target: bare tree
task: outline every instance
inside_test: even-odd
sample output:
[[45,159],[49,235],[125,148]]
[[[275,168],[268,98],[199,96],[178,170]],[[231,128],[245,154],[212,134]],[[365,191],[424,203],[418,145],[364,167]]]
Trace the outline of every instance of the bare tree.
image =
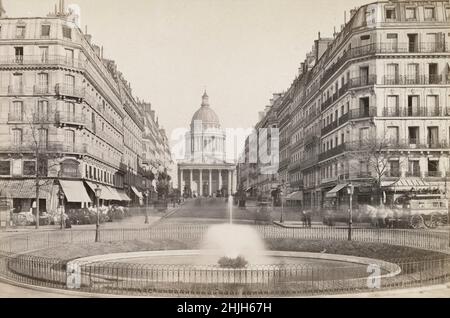
[[32,151],[36,160],[35,173],[35,191],[36,213],[36,229],[39,229],[40,217],[40,208],[41,188],[49,185],[53,183],[53,179],[48,179],[48,171],[53,167],[59,164],[49,164],[50,160],[57,157],[52,156],[48,147],[48,130],[49,122],[51,122],[48,110],[42,113],[38,112],[31,114],[28,123],[30,134],[27,146]]
[[375,204],[378,206],[382,203],[382,182],[384,178],[388,177],[392,179],[392,184],[396,184],[400,179],[400,169],[394,173],[395,172],[390,170],[390,162],[398,159],[399,169],[402,165],[402,161],[400,158],[398,151],[398,143],[390,140],[384,137],[380,138],[372,137],[368,137],[368,138],[351,143],[351,149],[347,156],[349,160],[349,171],[358,171],[361,178],[365,179],[374,191]]

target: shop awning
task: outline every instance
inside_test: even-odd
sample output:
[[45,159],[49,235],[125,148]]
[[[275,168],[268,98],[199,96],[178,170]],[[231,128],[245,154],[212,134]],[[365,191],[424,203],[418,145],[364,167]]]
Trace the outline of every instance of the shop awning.
[[336,197],[338,192],[347,187],[348,184],[340,184],[336,186],[326,194],[326,198],[332,198]]
[[288,195],[287,194],[286,200],[291,201],[302,201],[303,199],[303,192],[301,191],[296,191],[298,192],[294,192]]
[[[27,180],[0,180],[0,191],[2,195],[6,195],[12,198],[19,199],[36,199],[36,185],[34,179],[29,179]],[[42,199],[50,199],[54,180],[40,180],[40,190],[39,197]]]
[[398,191],[408,191],[414,188],[416,190],[424,189],[428,189],[432,188],[432,185],[419,178],[414,178],[408,177],[410,178],[400,178],[399,180],[395,181],[382,181],[381,184],[382,187],[394,189]]
[[107,187],[111,194],[114,198],[110,200],[119,201],[123,201],[122,197],[116,189],[112,187],[108,187],[107,185]]
[[141,199],[143,199],[143,197],[142,193],[137,190],[134,186],[131,186],[131,188],[135,195]]
[[85,187],[81,181],[73,181],[59,180],[59,182],[62,188],[68,202],[74,202],[78,203],[91,202],[91,200],[89,196],[86,191]]
[[95,189],[97,188],[97,184],[101,189],[101,192],[100,199],[109,201],[112,200],[116,200],[116,199],[108,188],[108,187],[103,185],[94,183],[93,182],[85,181],[94,193],[95,195]]
[[121,201],[132,201],[126,193],[122,190],[117,190],[118,193],[121,198]]

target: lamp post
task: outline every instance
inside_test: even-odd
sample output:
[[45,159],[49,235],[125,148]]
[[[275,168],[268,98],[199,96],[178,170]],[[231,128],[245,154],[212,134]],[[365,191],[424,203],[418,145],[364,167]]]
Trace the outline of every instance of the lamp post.
[[100,235],[99,231],[100,223],[100,216],[99,203],[102,190],[98,184],[97,187],[95,190],[96,201],[97,207],[97,215],[96,226],[95,241],[96,243],[100,241]]
[[352,206],[353,200],[354,186],[350,183],[347,188],[347,191],[349,195],[349,221],[348,236],[348,240],[351,241],[352,239],[352,233],[353,215]]
[[149,224],[148,213],[149,201],[149,197],[151,192],[148,189],[146,192],[146,200],[145,217],[145,224]]
[[65,229],[64,228],[64,211],[63,207],[64,197],[65,197],[64,193],[60,187],[59,191],[60,207],[59,206],[60,210],[61,226],[61,230]]

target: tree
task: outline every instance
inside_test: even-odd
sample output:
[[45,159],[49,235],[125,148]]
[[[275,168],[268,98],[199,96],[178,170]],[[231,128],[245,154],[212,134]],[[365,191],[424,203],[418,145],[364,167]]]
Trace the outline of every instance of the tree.
[[40,206],[41,188],[45,186],[53,183],[53,180],[47,179],[49,169],[60,164],[49,164],[50,161],[56,158],[49,153],[54,149],[49,149],[48,144],[48,133],[49,113],[46,111],[41,113],[39,112],[33,113],[28,120],[28,124],[30,132],[29,144],[24,145],[33,152],[34,158],[36,160],[35,171],[35,182],[36,222],[36,229],[39,229],[40,217]]
[[392,184],[397,183],[400,179],[400,170],[396,171],[391,171],[390,162],[398,160],[398,166],[401,167],[402,163],[398,151],[399,146],[397,142],[384,138],[369,137],[362,140],[350,143],[350,148],[347,157],[349,164],[349,171],[358,171],[358,177],[367,181],[367,183],[373,190],[376,205],[379,206],[382,202],[382,180],[387,177],[393,178]]

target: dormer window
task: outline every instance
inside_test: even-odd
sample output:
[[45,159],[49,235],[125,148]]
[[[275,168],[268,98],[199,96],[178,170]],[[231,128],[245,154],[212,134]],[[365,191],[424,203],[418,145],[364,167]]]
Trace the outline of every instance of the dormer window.
[[50,35],[50,25],[42,25],[41,28],[41,37],[46,38],[48,38]]
[[386,8],[386,21],[391,21],[396,20],[396,13],[395,8]]
[[72,39],[72,29],[70,27],[64,26],[63,27],[63,37],[66,39]]

